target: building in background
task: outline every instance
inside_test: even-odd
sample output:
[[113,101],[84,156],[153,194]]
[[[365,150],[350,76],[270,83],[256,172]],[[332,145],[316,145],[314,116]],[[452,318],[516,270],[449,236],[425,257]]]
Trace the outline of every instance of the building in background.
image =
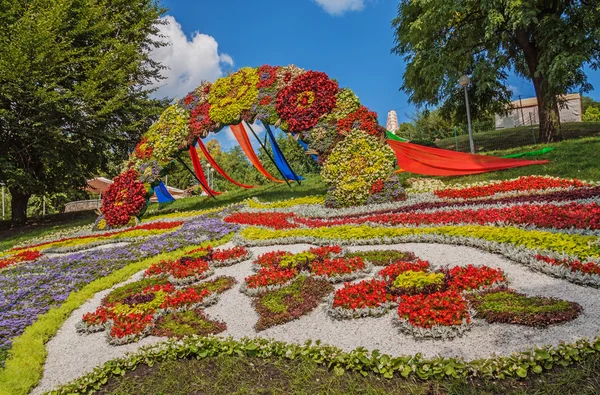
[[398,119],[396,111],[392,110],[388,112],[388,113],[386,125],[386,129],[391,132],[394,133],[399,129]]
[[[511,102],[510,109],[507,114],[500,114],[495,115],[495,128],[496,130],[521,126],[539,125],[538,105],[536,97],[532,98],[527,98]],[[564,107],[559,109],[559,117],[561,123],[570,122],[582,122],[582,108],[581,95],[577,93],[563,96],[565,103]]]

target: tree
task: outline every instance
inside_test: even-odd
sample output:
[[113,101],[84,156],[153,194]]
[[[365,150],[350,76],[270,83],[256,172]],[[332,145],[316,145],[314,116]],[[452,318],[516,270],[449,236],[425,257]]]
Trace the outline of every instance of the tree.
[[109,171],[109,162],[122,161],[164,106],[164,101],[149,99],[148,85],[160,77],[161,66],[149,58],[150,49],[162,45],[157,39],[159,18],[163,11],[154,0],[1,0],[0,5],[0,140],[0,180],[7,183],[12,199],[12,225],[16,226],[25,223],[27,205],[32,194],[50,194],[84,186],[87,178],[102,171]]
[[600,122],[600,109],[596,107],[589,106],[586,110],[584,114],[582,116],[582,120],[585,122]]
[[392,23],[395,30],[395,45],[392,52],[405,57],[407,61],[402,89],[409,93],[411,101],[418,104],[437,105],[451,98],[453,102],[460,103],[462,92],[456,88],[458,79],[462,74],[471,74],[473,82],[469,92],[475,103],[501,103],[509,98],[506,81],[509,71],[532,80],[538,101],[540,124],[540,141],[552,141],[560,138],[560,125],[558,115],[560,95],[576,88],[584,92],[592,89],[582,68],[587,65],[595,69],[600,65],[600,12],[597,1],[575,0],[496,0],[484,1],[458,0],[450,2],[443,0],[402,0],[398,7],[398,14]]
[[600,110],[600,102],[596,101],[592,98],[588,96],[582,96],[581,100],[582,102],[582,113],[585,114],[587,110],[591,107]]

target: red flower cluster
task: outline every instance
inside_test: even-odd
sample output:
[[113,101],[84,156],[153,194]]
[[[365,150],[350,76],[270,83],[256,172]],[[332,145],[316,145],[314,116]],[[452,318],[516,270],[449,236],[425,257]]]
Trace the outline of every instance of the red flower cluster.
[[288,222],[288,219],[294,217],[294,214],[290,213],[258,212],[260,213],[250,212],[236,212],[224,218],[224,222],[235,223],[244,225],[263,226],[278,229],[286,229],[297,228],[298,226],[292,223]]
[[335,246],[330,246],[312,247],[309,251],[314,254],[318,257],[323,259],[329,257],[334,254],[340,254],[342,251],[342,247],[338,245],[333,245]]
[[0,269],[18,263],[28,261],[32,261],[42,256],[40,252],[36,250],[26,250],[10,257],[2,259],[0,259]]
[[165,301],[159,306],[163,309],[173,308],[174,309],[187,305],[195,304],[200,303],[204,300],[204,298],[212,294],[211,290],[205,289],[198,291],[195,287],[190,287],[185,289],[176,291],[167,295]]
[[110,336],[116,338],[120,338],[141,333],[153,324],[154,317],[154,313],[148,314],[139,314],[117,315],[113,317],[113,324],[110,332]]
[[456,291],[466,291],[479,289],[483,287],[488,287],[496,283],[501,283],[506,281],[506,277],[501,269],[494,269],[486,266],[476,267],[470,264],[465,267],[455,267],[448,270],[447,274],[449,278],[448,284],[450,288]]
[[290,132],[299,132],[308,130],[317,124],[319,118],[323,115],[330,112],[336,106],[336,94],[338,90],[338,84],[334,81],[330,80],[327,74],[321,72],[309,71],[300,75],[287,87],[278,92],[276,103],[276,110],[281,119],[287,122],[287,127]]
[[561,266],[565,267],[569,269],[573,272],[579,272],[587,274],[591,274],[600,275],[600,265],[593,262],[582,262],[578,260],[557,259],[542,255],[538,254],[535,258],[554,266]]
[[245,281],[248,288],[255,288],[264,287],[272,285],[280,285],[285,283],[293,279],[299,273],[294,269],[277,269],[261,268],[258,273],[245,278]]
[[193,108],[190,114],[189,122],[190,130],[193,136],[198,137],[203,137],[211,130],[215,128],[215,122],[213,122],[209,114],[211,106],[207,101]]
[[454,189],[450,188],[442,190],[434,191],[435,195],[441,198],[465,199],[483,197],[505,192],[522,191],[527,191],[544,190],[554,188],[577,188],[586,186],[587,184],[576,179],[571,180],[567,179],[557,179],[539,176],[525,176],[515,180],[503,181],[499,183],[491,184],[483,186],[477,186],[460,189]]
[[180,279],[188,277],[201,275],[209,271],[210,269],[209,263],[203,259],[199,258],[194,258],[186,257],[173,261],[162,261],[152,265],[146,270],[145,275],[150,276],[171,274],[175,278]]
[[379,271],[378,276],[384,279],[388,279],[392,281],[398,277],[401,274],[408,271],[427,271],[430,269],[430,265],[428,261],[419,260],[419,259],[413,262],[408,262],[400,261],[392,264]]
[[271,251],[273,252],[268,252],[261,255],[255,260],[255,264],[261,267],[275,269],[279,267],[280,262],[283,257],[292,255],[292,253],[285,251]]
[[139,176],[135,170],[130,169],[115,178],[114,183],[110,185],[103,197],[101,210],[107,222],[111,226],[117,226],[127,224],[132,216],[136,216],[140,214],[146,205],[146,191],[143,184],[138,180]]
[[361,106],[355,111],[351,113],[346,117],[337,121],[337,129],[339,134],[346,134],[353,129],[358,129],[371,135],[377,136],[381,134],[381,129],[377,120],[377,113],[369,110],[366,106]]
[[136,146],[134,150],[134,154],[136,158],[143,159],[150,159],[154,148],[146,144],[148,140],[144,136]]
[[275,82],[277,78],[277,72],[280,67],[278,66],[263,65],[259,67],[258,72],[259,80],[257,84],[257,88],[266,88],[272,86]]
[[463,319],[470,323],[470,317],[468,311],[468,305],[464,298],[456,291],[449,291],[433,293],[428,295],[416,295],[412,296],[402,295],[397,311],[400,318],[407,319],[409,323],[415,326],[425,328],[430,328],[435,325],[450,326],[462,324]]
[[312,274],[329,277],[338,275],[349,274],[365,268],[365,263],[361,257],[355,257],[351,258],[341,258],[318,260],[312,262],[310,271]]
[[573,203],[567,205],[531,204],[500,208],[462,209],[424,213],[396,213],[376,214],[357,217],[328,220],[298,217],[290,218],[297,224],[302,224],[308,227],[313,228],[351,224],[378,223],[393,225],[431,225],[474,224],[483,225],[491,223],[503,222],[512,225],[533,225],[543,228],[555,228],[559,229],[578,228],[600,229],[600,205],[594,202],[585,204]]
[[248,255],[248,249],[241,246],[237,246],[232,248],[223,250],[221,249],[212,250],[212,254],[210,256],[210,261],[217,261],[222,262],[234,259],[237,259],[242,257]]
[[343,287],[335,292],[333,302],[333,307],[340,307],[348,309],[371,308],[378,307],[385,303],[394,301],[394,297],[387,293],[386,282],[379,280],[372,279],[355,283],[345,283]]
[[87,313],[83,315],[82,321],[89,325],[98,325],[105,324],[108,320],[113,318],[113,314],[109,309],[104,306],[100,306],[93,312]]
[[376,194],[382,191],[385,186],[385,182],[382,180],[377,180],[371,187],[370,194]]

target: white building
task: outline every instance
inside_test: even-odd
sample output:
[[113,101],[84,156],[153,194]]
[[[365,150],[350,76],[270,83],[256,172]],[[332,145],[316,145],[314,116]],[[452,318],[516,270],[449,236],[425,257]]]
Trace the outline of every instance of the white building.
[[[539,125],[538,105],[536,97],[518,100],[511,102],[509,112],[505,115],[495,115],[495,130],[509,128],[526,125]],[[582,108],[581,95],[577,93],[563,96],[566,101],[564,107],[559,109],[559,116],[561,123],[568,122],[582,122]]]
[[397,114],[396,111],[392,110],[388,112],[388,113],[386,125],[386,129],[391,132],[394,133],[398,130],[399,127]]

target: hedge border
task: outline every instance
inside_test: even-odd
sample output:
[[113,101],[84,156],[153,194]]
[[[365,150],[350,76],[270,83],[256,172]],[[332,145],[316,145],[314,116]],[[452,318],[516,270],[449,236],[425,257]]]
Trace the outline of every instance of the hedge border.
[[180,340],[171,339],[161,343],[140,349],[137,353],[107,362],[85,375],[48,393],[54,395],[78,393],[91,393],[101,388],[110,378],[123,375],[128,371],[134,370],[140,364],[151,366],[159,362],[188,358],[200,359],[219,356],[241,356],[288,359],[305,358],[333,369],[335,374],[342,375],[346,370],[358,372],[364,375],[375,373],[387,378],[398,376],[406,378],[414,377],[422,380],[467,377],[480,377],[496,379],[511,377],[525,378],[531,373],[539,374],[558,365],[566,367],[592,354],[600,352],[600,336],[592,341],[580,340],[572,344],[563,344],[553,347],[534,348],[506,357],[497,357],[467,362],[461,359],[439,357],[425,360],[419,353],[413,356],[392,357],[375,350],[371,352],[361,347],[349,352],[344,352],[336,347],[308,341],[304,345],[290,344],[269,339],[253,338],[243,338],[238,341],[231,338],[203,337],[194,335]]

